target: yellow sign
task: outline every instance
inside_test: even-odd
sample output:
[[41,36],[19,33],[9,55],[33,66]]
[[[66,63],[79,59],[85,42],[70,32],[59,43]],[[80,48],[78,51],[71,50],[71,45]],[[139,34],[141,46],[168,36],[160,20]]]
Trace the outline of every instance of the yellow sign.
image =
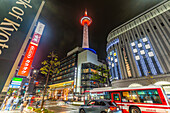
[[68,84],[74,83],[74,81],[67,81],[69,82],[64,82],[56,84],[50,85],[49,86],[50,88],[59,87],[63,87],[67,85]]
[[123,92],[123,96],[129,97],[129,92]]

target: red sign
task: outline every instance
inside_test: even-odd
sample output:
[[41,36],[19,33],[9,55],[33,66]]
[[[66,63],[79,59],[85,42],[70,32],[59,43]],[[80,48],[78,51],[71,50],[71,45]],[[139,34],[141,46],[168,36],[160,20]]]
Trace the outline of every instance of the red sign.
[[18,75],[24,76],[28,76],[30,70],[34,57],[35,54],[40,40],[42,34],[44,29],[45,25],[39,22],[38,23],[38,24],[35,30],[35,32],[32,39],[30,44],[28,48],[23,61],[21,65],[20,70],[19,69]]
[[36,52],[38,46],[35,45],[31,43],[30,44],[26,53],[23,61],[21,65],[20,69],[18,73],[18,75],[27,76],[28,76],[29,72],[30,69],[33,61],[34,56]]
[[41,36],[40,34],[34,33],[33,37],[31,41],[32,42],[36,44],[38,44],[40,40]]

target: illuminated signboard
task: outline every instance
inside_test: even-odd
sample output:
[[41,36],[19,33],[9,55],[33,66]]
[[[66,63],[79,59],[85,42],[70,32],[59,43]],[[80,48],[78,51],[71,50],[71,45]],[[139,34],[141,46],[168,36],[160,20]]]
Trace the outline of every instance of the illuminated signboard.
[[23,78],[19,78],[15,77],[12,79],[11,85],[21,85]]
[[12,80],[13,81],[18,81],[22,82],[23,78],[14,77]]
[[[7,81],[9,75],[16,59],[25,39],[27,35],[40,6],[42,2],[42,0],[0,0],[0,44],[0,91],[1,93],[2,89]],[[9,86],[4,86],[7,87]]]
[[12,84],[8,87],[11,88],[19,88],[21,86],[19,85],[14,85]]
[[123,56],[125,63],[125,65],[128,77],[132,77],[131,68],[130,69],[129,61],[126,50],[127,49],[123,48],[123,54],[124,58]]
[[18,75],[23,76],[28,76],[33,60],[38,46],[40,39],[44,29],[45,25],[39,22],[38,23],[38,24],[36,28],[35,32],[28,48],[22,63],[18,73]]
[[36,45],[30,44],[28,48],[23,61],[21,65],[20,69],[18,73],[18,75],[27,76],[28,76],[30,68],[31,68],[31,65],[36,51],[37,47]]
[[15,77],[12,79],[11,85],[10,83],[9,88],[19,88],[22,82],[23,78],[19,78]]

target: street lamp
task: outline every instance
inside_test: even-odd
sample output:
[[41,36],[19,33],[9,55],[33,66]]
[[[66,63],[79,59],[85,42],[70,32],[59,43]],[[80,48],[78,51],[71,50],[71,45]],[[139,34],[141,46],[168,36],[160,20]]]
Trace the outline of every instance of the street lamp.
[[38,71],[34,69],[33,71],[33,75],[34,74]]

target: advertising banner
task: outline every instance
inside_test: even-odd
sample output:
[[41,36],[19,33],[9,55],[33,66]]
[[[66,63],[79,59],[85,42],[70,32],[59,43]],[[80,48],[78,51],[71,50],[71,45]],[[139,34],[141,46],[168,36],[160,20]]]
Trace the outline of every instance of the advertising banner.
[[42,0],[0,0],[0,93],[7,79],[12,68],[16,58],[27,35],[28,32],[40,6],[42,2]]
[[19,70],[18,75],[23,76],[28,76],[29,72],[31,68],[32,63],[37,49],[40,39],[44,29],[45,25],[39,22],[38,23],[38,24],[36,28],[35,32],[28,48],[23,61]]
[[28,48],[23,61],[19,70],[18,75],[24,76],[28,76],[30,68],[31,68],[31,64],[32,64],[35,53],[37,49],[37,46],[33,44],[30,44]]
[[12,79],[12,81],[9,87],[12,88],[19,88],[22,82],[23,78],[19,78],[15,77]]

